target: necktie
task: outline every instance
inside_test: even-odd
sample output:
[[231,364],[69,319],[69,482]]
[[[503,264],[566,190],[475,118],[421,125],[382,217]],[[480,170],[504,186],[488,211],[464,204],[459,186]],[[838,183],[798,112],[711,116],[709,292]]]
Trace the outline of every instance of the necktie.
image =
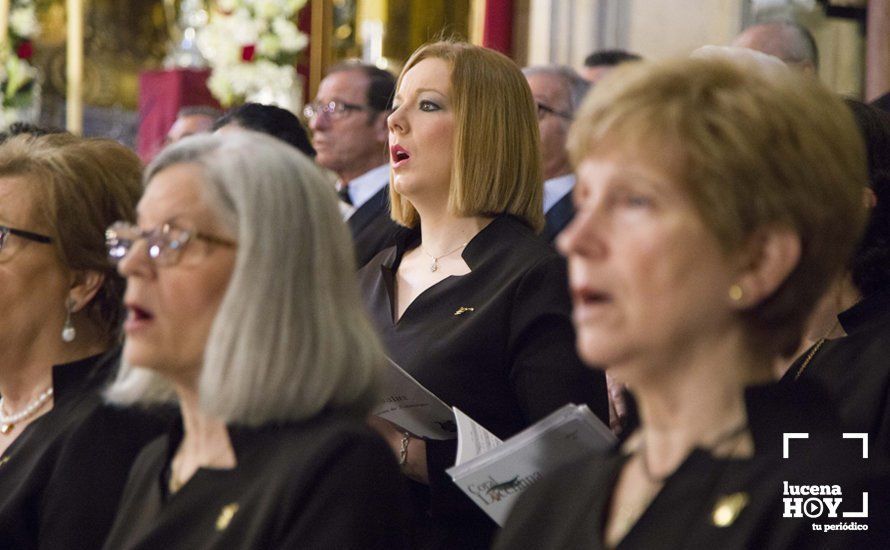
[[341,201],[345,202],[347,204],[351,205],[353,204],[350,196],[348,192],[348,186],[344,186],[336,191]]

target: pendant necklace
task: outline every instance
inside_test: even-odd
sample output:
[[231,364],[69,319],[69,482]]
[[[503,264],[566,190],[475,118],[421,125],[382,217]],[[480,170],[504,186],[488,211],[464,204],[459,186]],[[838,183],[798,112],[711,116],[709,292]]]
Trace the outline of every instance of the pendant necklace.
[[429,268],[431,272],[437,272],[439,268],[439,259],[443,258],[467,246],[468,242],[465,242],[457,247],[445,253],[438,256],[434,256],[426,251],[422,244],[420,247],[422,252],[427,256],[432,259],[432,261]]
[[7,435],[14,430],[16,424],[31,417],[39,411],[48,401],[53,394],[53,388],[49,387],[41,393],[22,410],[9,415],[3,414],[3,398],[0,398],[0,434]]

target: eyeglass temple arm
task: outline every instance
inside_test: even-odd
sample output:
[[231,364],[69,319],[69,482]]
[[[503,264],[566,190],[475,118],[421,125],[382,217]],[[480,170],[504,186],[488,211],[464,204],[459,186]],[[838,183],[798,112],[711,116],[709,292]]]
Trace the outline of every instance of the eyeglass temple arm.
[[46,236],[31,232],[23,230],[11,228],[7,228],[7,231],[11,234],[34,241],[47,244],[52,242],[52,238]]

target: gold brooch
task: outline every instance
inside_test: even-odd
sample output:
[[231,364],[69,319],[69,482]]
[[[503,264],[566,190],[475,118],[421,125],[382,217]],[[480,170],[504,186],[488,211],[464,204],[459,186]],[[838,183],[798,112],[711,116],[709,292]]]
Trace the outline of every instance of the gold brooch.
[[718,499],[711,517],[713,525],[721,528],[730,526],[737,518],[749,501],[749,497],[747,493],[743,492],[739,492],[723,496]]
[[0,467],[1,467],[10,461],[10,457],[6,456],[1,458],[0,459]]
[[240,507],[237,503],[232,503],[223,507],[216,522],[216,527],[217,531],[223,531],[228,527],[232,519]]
[[461,306],[463,307],[459,307],[454,313],[454,316],[459,316],[465,313],[469,312],[473,312],[476,308]]

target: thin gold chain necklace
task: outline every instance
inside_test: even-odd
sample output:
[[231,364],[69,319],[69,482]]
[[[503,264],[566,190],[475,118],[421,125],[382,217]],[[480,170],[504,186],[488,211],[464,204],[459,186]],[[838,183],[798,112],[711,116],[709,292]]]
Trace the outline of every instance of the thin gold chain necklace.
[[443,258],[467,246],[468,241],[461,244],[455,248],[445,253],[438,256],[433,255],[428,253],[421,243],[420,247],[422,252],[427,256],[432,259],[432,263],[431,263],[429,268],[431,272],[436,272],[439,268],[439,259]]
[[834,324],[824,336],[819,339],[809,351],[802,364],[795,374],[794,381],[798,380],[810,363],[815,355],[828,339],[828,336],[832,334],[840,324],[840,320],[836,320]]

